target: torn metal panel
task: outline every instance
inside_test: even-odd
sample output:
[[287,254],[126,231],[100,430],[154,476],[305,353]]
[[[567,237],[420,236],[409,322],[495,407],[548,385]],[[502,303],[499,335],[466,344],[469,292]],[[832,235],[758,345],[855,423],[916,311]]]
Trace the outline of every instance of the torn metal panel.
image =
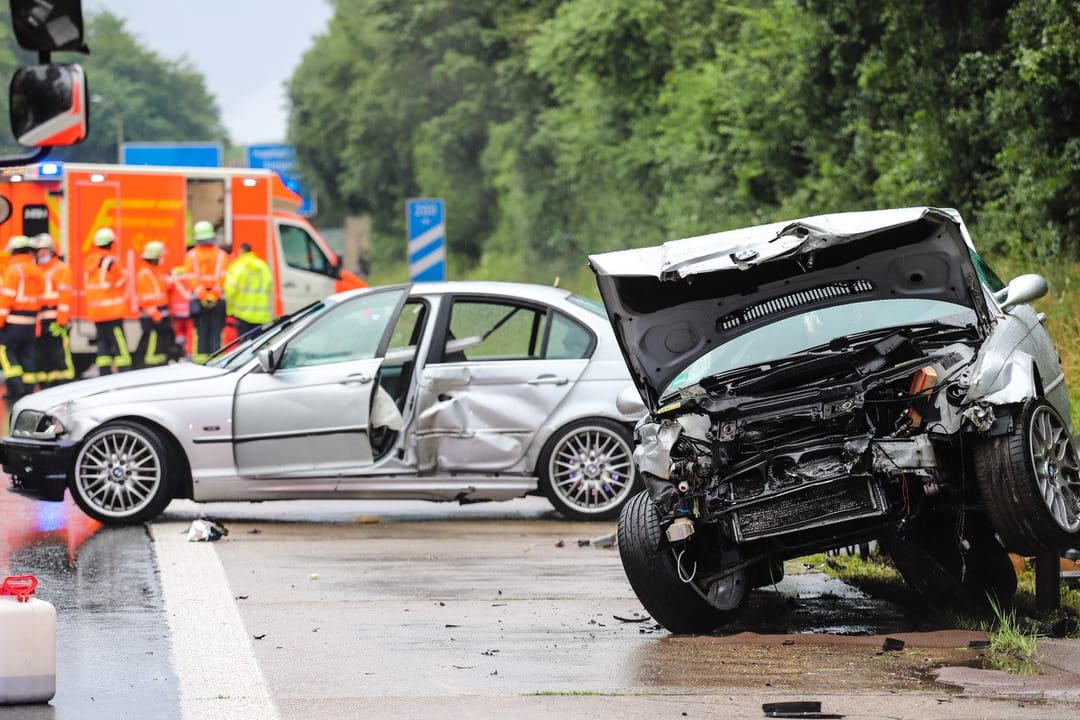
[[928,435],[920,434],[909,438],[899,439],[881,439],[875,440],[870,443],[873,459],[873,467],[875,471],[888,473],[897,470],[924,469],[932,469],[938,467],[939,462],[933,444]]

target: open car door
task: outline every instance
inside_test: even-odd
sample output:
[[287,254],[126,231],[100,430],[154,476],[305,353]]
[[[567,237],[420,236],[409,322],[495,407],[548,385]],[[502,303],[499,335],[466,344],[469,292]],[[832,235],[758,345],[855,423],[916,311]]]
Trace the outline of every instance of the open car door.
[[344,301],[291,337],[260,352],[260,367],[248,373],[237,385],[234,416],[234,454],[238,472],[242,476],[279,477],[285,476],[330,477],[358,471],[373,464],[369,414],[378,384],[378,374],[391,332],[407,296],[408,287],[382,288]]

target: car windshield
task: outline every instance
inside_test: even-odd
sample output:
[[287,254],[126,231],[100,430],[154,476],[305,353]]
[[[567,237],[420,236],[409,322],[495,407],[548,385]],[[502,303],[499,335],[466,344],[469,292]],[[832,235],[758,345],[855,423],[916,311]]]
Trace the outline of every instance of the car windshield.
[[664,391],[663,396],[697,383],[703,378],[743,367],[765,363],[825,344],[834,338],[892,327],[901,328],[915,324],[935,321],[960,327],[977,323],[975,313],[965,306],[931,299],[886,299],[854,303],[810,310],[755,329],[717,347],[694,362],[681,372]]
[[209,366],[224,368],[236,368],[244,365],[253,358],[258,350],[300,319],[324,313],[330,306],[320,300],[292,313],[281,317],[269,324],[255,329],[239,337],[204,363]]

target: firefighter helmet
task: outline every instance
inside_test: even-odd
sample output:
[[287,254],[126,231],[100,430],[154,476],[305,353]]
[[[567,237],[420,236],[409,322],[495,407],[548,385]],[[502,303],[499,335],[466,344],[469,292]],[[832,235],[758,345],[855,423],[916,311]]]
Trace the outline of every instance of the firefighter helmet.
[[193,238],[196,243],[209,243],[214,241],[216,236],[213,224],[209,221],[203,220],[195,223],[193,229]]
[[165,247],[163,242],[159,241],[148,241],[145,246],[142,253],[142,257],[147,260],[160,260],[163,255]]
[[110,228],[106,227],[100,229],[95,233],[93,241],[95,246],[104,247],[111,245],[115,241],[116,237],[115,232]]
[[19,250],[24,250],[33,247],[31,239],[24,235],[15,235],[10,238],[6,248],[7,253],[12,253]]
[[34,247],[39,250],[44,249],[54,253],[56,252],[57,248],[55,241],[49,233],[41,233],[34,237]]

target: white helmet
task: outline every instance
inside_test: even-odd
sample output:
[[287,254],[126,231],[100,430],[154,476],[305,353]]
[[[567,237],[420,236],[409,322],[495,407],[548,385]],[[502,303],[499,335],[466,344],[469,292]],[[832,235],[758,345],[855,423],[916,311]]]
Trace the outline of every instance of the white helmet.
[[57,248],[55,241],[49,233],[40,233],[33,240],[35,249],[46,249],[56,254]]

